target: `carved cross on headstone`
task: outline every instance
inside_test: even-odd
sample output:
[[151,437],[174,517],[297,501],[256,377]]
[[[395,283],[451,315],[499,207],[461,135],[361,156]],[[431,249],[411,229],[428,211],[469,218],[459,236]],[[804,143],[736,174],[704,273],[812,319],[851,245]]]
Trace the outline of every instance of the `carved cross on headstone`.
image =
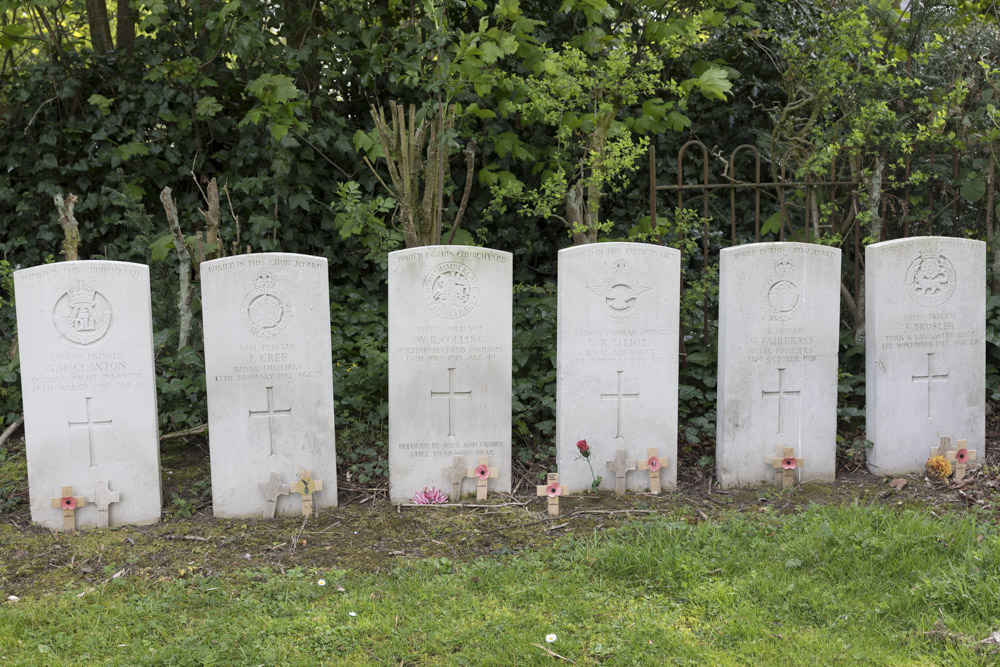
[[453,368],[448,368],[448,389],[445,391],[436,391],[431,389],[431,398],[448,398],[448,431],[447,436],[451,437],[455,436],[455,414],[456,410],[455,399],[460,398],[471,399],[472,390],[459,391],[454,389],[453,378],[453,371],[457,369]]
[[488,479],[497,477],[499,473],[498,468],[494,467],[489,467],[489,460],[488,456],[480,456],[478,459],[478,465],[468,469],[466,475],[476,479],[477,495],[477,500],[486,500],[488,489]]
[[301,471],[299,481],[290,488],[292,492],[300,494],[302,499],[302,515],[308,515],[314,512],[314,507],[312,494],[323,489],[323,482],[319,480],[312,480],[310,470],[306,469]]
[[258,482],[258,488],[260,492],[264,493],[267,506],[265,513],[266,518],[275,518],[276,504],[279,496],[289,494],[290,492],[288,485],[282,483],[280,474],[276,472],[271,472],[269,479],[265,483],[264,481]]
[[110,490],[108,481],[103,480],[98,482],[94,498],[94,502],[98,511],[98,527],[105,528],[109,526],[109,504],[120,502],[120,492]]
[[651,493],[659,494],[661,490],[660,479],[660,468],[667,463],[666,457],[660,458],[657,453],[657,448],[647,448],[647,459],[638,461],[638,470],[649,470],[650,488]]
[[273,390],[273,386],[266,387],[267,410],[248,410],[250,419],[267,417],[268,421],[269,443],[269,456],[276,455],[275,442],[275,418],[284,417],[290,417],[292,410],[291,408],[277,409],[274,404]]
[[778,386],[777,390],[771,391],[761,390],[762,400],[771,399],[777,399],[777,429],[776,434],[780,434],[784,433],[784,419],[783,402],[786,397],[790,397],[799,398],[801,390],[789,390],[785,388],[783,375],[786,369],[778,368]]
[[934,374],[933,369],[933,357],[934,353],[927,353],[927,375],[911,375],[913,383],[927,383],[927,419],[933,418],[932,405],[932,382],[948,382],[950,372]]
[[114,421],[110,419],[96,420],[91,416],[91,403],[92,397],[85,397],[85,407],[86,421],[75,422],[68,420],[69,430],[87,429],[89,456],[89,467],[93,468],[97,467],[95,451],[95,440],[94,427],[102,427],[111,428]]
[[784,447],[780,449],[780,454],[770,455],[766,459],[768,464],[781,473],[781,480],[780,484],[782,491],[794,485],[794,471],[803,465],[803,458],[794,456],[794,448],[790,447]]
[[536,496],[547,496],[548,500],[548,514],[556,517],[559,513],[559,496],[568,491],[558,482],[558,473],[547,473],[547,485],[536,485]]
[[615,459],[606,462],[606,467],[616,475],[616,495],[624,495],[626,490],[626,475],[628,471],[632,471],[636,469],[636,461],[627,459],[627,452],[624,448],[616,451]]
[[73,496],[72,486],[61,486],[61,497],[51,498],[51,507],[55,509],[61,509],[63,513],[63,530],[68,531],[72,531],[76,529],[75,511],[86,504],[86,499],[81,496]]
[[471,475],[468,468],[465,463],[464,457],[456,455],[453,459],[453,464],[445,469],[445,471],[451,484],[451,493],[450,498],[455,502],[459,502],[462,494],[462,486],[465,478]]
[[617,389],[616,393],[601,393],[601,400],[615,400],[617,404],[616,433],[616,439],[623,438],[623,400],[628,399],[638,399],[640,396],[640,392],[626,393],[624,390],[623,379],[624,369],[617,371]]

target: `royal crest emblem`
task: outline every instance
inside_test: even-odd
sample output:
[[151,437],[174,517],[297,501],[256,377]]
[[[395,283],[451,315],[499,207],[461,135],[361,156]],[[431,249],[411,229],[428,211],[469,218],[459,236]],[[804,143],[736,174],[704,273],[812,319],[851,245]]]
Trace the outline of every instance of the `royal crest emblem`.
[[611,276],[599,285],[587,286],[588,290],[604,298],[608,316],[616,320],[629,320],[638,315],[642,310],[643,302],[640,297],[653,288],[641,285],[631,274],[633,268],[623,259],[618,259],[615,264]]
[[905,281],[906,290],[911,299],[918,304],[927,307],[939,306],[950,298],[956,287],[956,274],[953,264],[936,248],[929,248],[920,252],[919,256],[911,262],[907,270]]
[[56,302],[53,313],[53,321],[56,328],[63,337],[69,341],[81,345],[89,345],[102,339],[110,329],[112,321],[112,308],[107,299],[100,293],[82,282],[78,283],[68,291]]
[[762,305],[772,321],[786,322],[792,319],[801,311],[804,300],[801,288],[795,281],[794,271],[795,267],[787,257],[783,257],[775,265],[775,273],[767,279],[762,291]]
[[240,312],[242,322],[247,330],[255,337],[269,339],[281,332],[286,328],[292,316],[292,309],[290,304],[282,293],[275,290],[276,280],[274,276],[265,270],[258,273],[254,279],[255,288],[246,295],[242,302]]

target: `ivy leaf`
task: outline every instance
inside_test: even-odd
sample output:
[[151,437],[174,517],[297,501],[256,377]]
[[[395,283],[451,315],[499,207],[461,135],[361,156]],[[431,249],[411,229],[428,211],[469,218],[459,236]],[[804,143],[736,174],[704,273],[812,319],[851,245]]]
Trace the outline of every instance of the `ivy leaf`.
[[223,107],[214,96],[204,96],[197,101],[195,108],[195,116],[200,119],[214,117]]
[[90,96],[87,101],[90,104],[99,108],[103,116],[108,116],[110,113],[110,108],[115,98],[108,98],[102,95],[94,93]]
[[769,234],[775,234],[779,232],[780,216],[780,212],[775,212],[765,220],[760,229],[760,234],[763,236]]
[[962,184],[960,192],[962,197],[969,202],[977,202],[983,197],[986,191],[986,183],[982,175],[977,172],[970,172],[964,183]]
[[118,158],[122,163],[137,155],[144,156],[149,154],[149,148],[144,144],[138,141],[133,141],[128,143],[117,146],[113,152],[114,156]]

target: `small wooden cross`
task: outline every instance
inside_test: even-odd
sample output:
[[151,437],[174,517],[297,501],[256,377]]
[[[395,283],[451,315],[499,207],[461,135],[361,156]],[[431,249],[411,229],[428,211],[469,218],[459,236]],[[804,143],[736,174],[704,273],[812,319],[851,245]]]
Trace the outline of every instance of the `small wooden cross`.
[[540,497],[543,496],[548,496],[548,514],[551,516],[558,516],[559,512],[559,496],[568,491],[558,481],[558,473],[547,473],[547,485],[536,485],[536,495]]
[[76,530],[75,510],[87,504],[85,497],[77,497],[73,496],[72,486],[61,486],[61,497],[51,498],[51,507],[55,509],[62,509],[63,515],[63,531],[72,531]]
[[666,457],[660,458],[657,453],[657,449],[655,448],[647,448],[647,459],[638,461],[638,470],[649,470],[650,488],[651,493],[655,494],[659,494],[661,490],[660,479],[660,468],[667,463]]
[[300,494],[302,499],[302,515],[308,515],[314,512],[313,493],[323,490],[323,481],[312,479],[310,470],[305,469],[300,472],[300,478],[298,482],[291,487],[291,492]]
[[938,447],[932,448],[930,450],[930,458],[937,456],[943,456],[948,459],[949,451],[953,452],[957,450],[951,450],[951,440],[950,436],[941,436],[940,438]]
[[94,498],[94,502],[98,511],[98,528],[105,528],[109,526],[109,504],[119,502],[121,494],[117,491],[111,491],[107,481],[99,481],[97,487]]
[[488,489],[488,479],[497,477],[499,473],[498,468],[494,467],[489,467],[489,460],[488,456],[480,456],[478,459],[478,466],[467,468],[466,475],[467,476],[476,478],[477,496],[477,500],[486,500]]
[[276,504],[279,496],[291,493],[287,484],[282,484],[280,474],[276,472],[272,472],[267,482],[258,482],[258,487],[259,491],[264,493],[267,504],[267,508],[264,515],[268,518],[274,518],[276,511]]
[[462,491],[462,487],[464,480],[467,476],[471,476],[470,470],[465,463],[464,457],[456,455],[453,459],[453,464],[445,469],[445,471],[451,484],[451,494],[450,498],[452,502],[460,502]]
[[941,436],[939,448],[931,450],[931,457],[940,455],[945,457],[952,465],[954,469],[954,477],[955,481],[959,481],[963,479],[967,471],[967,466],[969,462],[977,460],[977,451],[967,449],[967,440],[963,439],[957,440],[957,445],[955,449],[951,449],[950,442],[950,436]]
[[794,448],[788,447],[781,448],[781,455],[768,455],[767,459],[767,463],[777,470],[781,472],[781,489],[784,490],[794,485],[794,471],[803,465],[803,458],[794,456]]
[[606,462],[607,468],[616,474],[616,495],[624,495],[626,491],[626,475],[628,471],[632,471],[636,469],[636,461],[627,459],[627,452],[624,448],[616,451],[615,459]]

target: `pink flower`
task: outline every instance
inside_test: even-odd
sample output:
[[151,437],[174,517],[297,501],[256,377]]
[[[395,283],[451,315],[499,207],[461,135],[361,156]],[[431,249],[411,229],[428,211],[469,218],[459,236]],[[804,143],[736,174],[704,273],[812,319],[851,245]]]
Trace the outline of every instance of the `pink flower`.
[[69,496],[71,497],[61,497],[61,508],[65,510],[75,510],[77,507],[77,501],[75,497]]
[[585,439],[580,439],[576,444],[579,451],[583,456],[589,451],[589,447]]
[[424,487],[424,490],[418,492],[414,495],[413,502],[420,505],[437,504],[443,504],[448,502],[448,496],[438,489],[434,487]]
[[797,466],[797,459],[794,457],[787,457],[782,460],[782,468],[788,470],[794,470]]
[[963,463],[967,461],[968,457],[968,449],[963,448],[956,451],[956,461],[959,463]]
[[561,495],[562,491],[561,485],[557,482],[553,482],[546,487],[546,493],[548,497],[557,497]]
[[650,471],[654,472],[658,471],[661,467],[661,462],[657,456],[651,456],[647,462],[648,467]]
[[480,480],[484,480],[488,479],[490,475],[488,466],[484,464],[480,464],[475,468],[474,472],[474,476]]

